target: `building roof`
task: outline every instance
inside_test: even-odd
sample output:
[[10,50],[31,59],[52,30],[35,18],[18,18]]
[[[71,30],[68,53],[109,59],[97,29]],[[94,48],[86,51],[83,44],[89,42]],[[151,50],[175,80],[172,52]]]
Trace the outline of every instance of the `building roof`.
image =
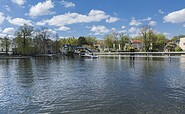
[[141,41],[139,40],[132,40],[132,43],[141,43]]

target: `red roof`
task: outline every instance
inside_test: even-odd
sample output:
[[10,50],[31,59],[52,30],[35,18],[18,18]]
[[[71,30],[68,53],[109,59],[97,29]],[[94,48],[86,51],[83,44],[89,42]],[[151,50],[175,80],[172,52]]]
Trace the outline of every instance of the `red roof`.
[[139,40],[132,40],[132,43],[141,43],[141,41]]

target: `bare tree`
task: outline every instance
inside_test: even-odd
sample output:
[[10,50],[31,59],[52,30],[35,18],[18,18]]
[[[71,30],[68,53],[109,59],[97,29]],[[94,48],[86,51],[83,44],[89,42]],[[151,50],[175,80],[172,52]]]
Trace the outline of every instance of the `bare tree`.
[[44,27],[42,27],[37,31],[36,38],[37,42],[36,42],[38,46],[39,44],[40,50],[41,48],[41,53],[44,54],[46,54],[46,41],[51,35],[51,34],[48,28],[43,26]]

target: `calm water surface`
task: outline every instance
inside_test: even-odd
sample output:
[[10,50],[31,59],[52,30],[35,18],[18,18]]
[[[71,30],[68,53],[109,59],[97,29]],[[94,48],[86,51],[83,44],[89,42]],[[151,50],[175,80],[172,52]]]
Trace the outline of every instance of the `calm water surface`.
[[105,114],[114,113],[127,114],[161,113],[168,114],[185,114],[185,58],[172,58],[171,61],[166,58],[149,58],[148,60],[145,58],[137,58],[133,59],[117,56],[103,57],[103,56],[96,60],[92,60],[75,58],[60,57],[62,58],[36,58],[21,60],[0,60],[0,114],[17,114],[21,113],[30,114],[41,113],[48,114],[73,113],[88,114],[86,113]]

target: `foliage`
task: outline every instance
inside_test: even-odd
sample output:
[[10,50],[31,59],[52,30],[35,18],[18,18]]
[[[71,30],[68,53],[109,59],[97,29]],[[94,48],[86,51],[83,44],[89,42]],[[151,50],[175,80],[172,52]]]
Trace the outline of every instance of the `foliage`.
[[52,34],[51,31],[50,32],[48,28],[43,26],[44,27],[42,27],[35,32],[34,42],[35,46],[33,47],[35,47],[35,51],[40,54],[40,53],[45,54],[47,53],[46,50],[47,39],[49,39],[50,38]]
[[145,51],[147,52],[151,50],[152,39],[153,41],[154,39],[154,34],[152,30],[149,26],[145,26],[141,28],[140,31],[140,36],[142,40],[142,42],[144,46]]
[[172,42],[168,42],[166,46],[165,45],[165,49],[167,49],[169,51],[175,51],[176,46],[177,45]]
[[185,37],[185,35],[180,35],[178,36],[174,36],[171,40],[174,42],[180,41],[180,37],[181,38]]
[[3,47],[4,48],[7,55],[8,55],[8,53],[10,46],[11,43],[9,37],[8,39],[8,34],[7,36],[1,39],[1,45],[0,43],[1,47]]
[[177,51],[182,51],[181,47],[180,46],[176,46],[175,49],[175,51],[179,52]]
[[113,34],[109,34],[105,36],[104,40],[105,46],[109,48],[113,48],[113,45],[115,41],[115,36],[114,38]]
[[53,37],[55,38],[55,42],[53,44],[54,50],[55,48],[55,53],[59,53],[60,52],[60,48],[59,35],[56,33]]
[[19,27],[17,31],[15,33],[15,43],[18,53],[24,55],[28,55],[32,53],[32,50],[33,52],[31,45],[32,47],[32,37],[33,27],[25,24],[24,25]]
[[122,50],[127,50],[129,45],[131,45],[130,38],[129,36],[122,34],[119,35],[120,38],[119,43],[121,46]]
[[164,51],[164,50],[166,43],[168,40],[163,34],[155,34],[153,38],[152,47],[153,51]]
[[78,45],[78,39],[77,39],[73,37],[68,37],[70,38],[63,38],[59,40],[60,47],[61,46],[65,45],[64,44],[77,45]]
[[95,47],[93,46],[97,43],[97,39],[94,37],[85,37],[86,43],[86,45],[88,45],[92,47]]
[[84,36],[80,36],[78,39],[78,44],[81,46],[86,44],[87,42],[86,43],[86,38]]

